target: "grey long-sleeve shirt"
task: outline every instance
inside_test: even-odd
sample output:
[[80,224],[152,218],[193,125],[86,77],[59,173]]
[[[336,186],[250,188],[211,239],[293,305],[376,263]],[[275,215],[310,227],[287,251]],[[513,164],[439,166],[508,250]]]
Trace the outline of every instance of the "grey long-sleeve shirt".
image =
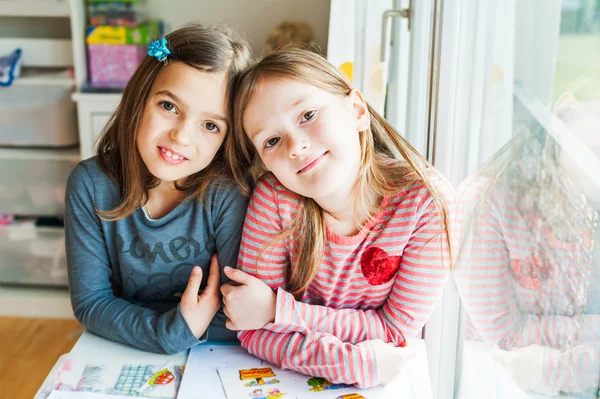
[[72,172],[67,183],[65,225],[70,294],[75,317],[90,331],[109,339],[134,346],[143,350],[161,353],[175,353],[189,348],[205,340],[235,340],[236,333],[225,328],[226,315],[219,311],[200,341],[192,334],[179,308],[180,297],[186,287],[193,265],[200,265],[203,271],[202,289],[206,283],[212,254],[218,253],[222,284],[228,281],[223,272],[224,265],[236,266],[242,228],[248,202],[232,183],[212,184],[202,203],[194,200],[184,201],[166,216],[157,220],[149,219],[141,208],[126,218],[112,222],[101,220],[96,213],[96,209],[106,210],[113,209],[121,202],[119,187],[104,174],[94,157],[81,162]]

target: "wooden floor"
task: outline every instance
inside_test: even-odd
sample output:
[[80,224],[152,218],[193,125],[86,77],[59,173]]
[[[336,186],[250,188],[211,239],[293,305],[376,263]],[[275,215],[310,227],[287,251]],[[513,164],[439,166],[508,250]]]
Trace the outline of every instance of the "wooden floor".
[[69,352],[76,342],[81,328],[78,322],[74,320],[18,318],[0,317],[0,399],[32,399],[58,358],[63,354]]

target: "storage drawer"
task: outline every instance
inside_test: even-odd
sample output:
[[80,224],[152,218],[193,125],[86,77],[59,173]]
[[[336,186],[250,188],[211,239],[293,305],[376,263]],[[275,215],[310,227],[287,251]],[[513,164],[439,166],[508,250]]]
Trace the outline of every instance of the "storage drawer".
[[79,123],[79,131],[81,154],[82,159],[86,159],[95,155],[96,151],[95,149],[98,138],[100,134],[104,129],[121,100],[121,94],[78,93],[72,96],[73,100],[77,103],[77,111]]
[[63,86],[43,86],[16,85],[0,90],[0,146],[38,147],[61,147],[72,146],[78,143],[78,135],[76,113],[76,107],[71,98],[72,88]]
[[113,114],[109,112],[95,112],[91,114],[91,126],[95,141],[96,141],[105,128]]
[[16,222],[8,226],[0,226],[0,284],[36,285],[55,286],[68,286],[66,260],[65,239],[64,229],[60,227],[35,227],[32,221]]
[[79,161],[79,149],[63,150],[30,150],[1,148],[0,153],[0,214],[48,216],[64,214],[64,199],[67,179],[70,173]]
[[70,17],[70,8],[68,0],[2,0],[0,10],[0,16],[35,17]]

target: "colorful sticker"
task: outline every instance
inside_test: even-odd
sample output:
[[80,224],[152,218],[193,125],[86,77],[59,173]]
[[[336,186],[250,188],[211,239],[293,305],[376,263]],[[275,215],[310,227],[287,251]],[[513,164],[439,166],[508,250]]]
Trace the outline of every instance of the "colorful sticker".
[[317,392],[328,390],[335,390],[340,389],[351,388],[354,386],[352,385],[340,383],[338,384],[334,384],[321,377],[311,377],[307,382],[307,384],[312,387],[308,391]]
[[356,393],[351,393],[353,394],[347,394],[339,396],[335,399],[366,399],[365,397],[361,395]]
[[170,383],[174,381],[175,377],[174,377],[173,373],[166,368],[164,368],[158,372],[153,375],[149,382],[149,385],[165,385]]
[[276,388],[271,388],[273,389],[269,389],[267,393],[263,393],[263,389],[256,389],[251,393],[248,395],[252,398],[257,399],[277,399],[282,398],[285,394],[278,389]]
[[250,382],[244,385],[248,387],[267,385],[270,384],[280,383],[277,379],[265,380],[265,378],[270,377],[275,377],[275,373],[273,372],[271,368],[254,368],[252,369],[247,369],[239,370],[239,377],[241,381],[248,380],[255,380]]

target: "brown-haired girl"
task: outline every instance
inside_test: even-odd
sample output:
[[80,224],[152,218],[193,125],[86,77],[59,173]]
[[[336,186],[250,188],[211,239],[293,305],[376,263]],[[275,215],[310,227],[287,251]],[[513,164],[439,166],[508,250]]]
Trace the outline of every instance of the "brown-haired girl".
[[225,317],[219,310],[219,287],[222,277],[218,265],[235,265],[247,202],[233,183],[232,172],[225,161],[224,144],[230,137],[231,121],[229,98],[231,88],[240,71],[248,64],[250,51],[247,43],[225,28],[200,25],[191,25],[173,32],[150,46],[148,54],[127,85],[122,100],[99,141],[97,156],[81,162],[72,172],[67,185],[65,222],[70,294],[75,317],[89,330],[106,338],[153,352],[174,353],[191,347],[206,339],[215,340],[236,339],[224,326]]
[[412,351],[404,342],[418,335],[441,295],[449,272],[448,205],[452,205],[453,195],[430,165],[380,116],[370,107],[339,71],[318,55],[304,50],[283,50],[272,53],[243,73],[236,87],[234,99],[234,139],[228,148],[238,183],[246,189],[245,172],[251,168],[259,179],[252,196],[244,226],[237,270],[225,268],[226,275],[241,285],[222,286],[228,327],[236,330],[243,346],[253,354],[281,367],[324,378],[332,382],[355,384],[363,388],[388,383],[398,375]]

